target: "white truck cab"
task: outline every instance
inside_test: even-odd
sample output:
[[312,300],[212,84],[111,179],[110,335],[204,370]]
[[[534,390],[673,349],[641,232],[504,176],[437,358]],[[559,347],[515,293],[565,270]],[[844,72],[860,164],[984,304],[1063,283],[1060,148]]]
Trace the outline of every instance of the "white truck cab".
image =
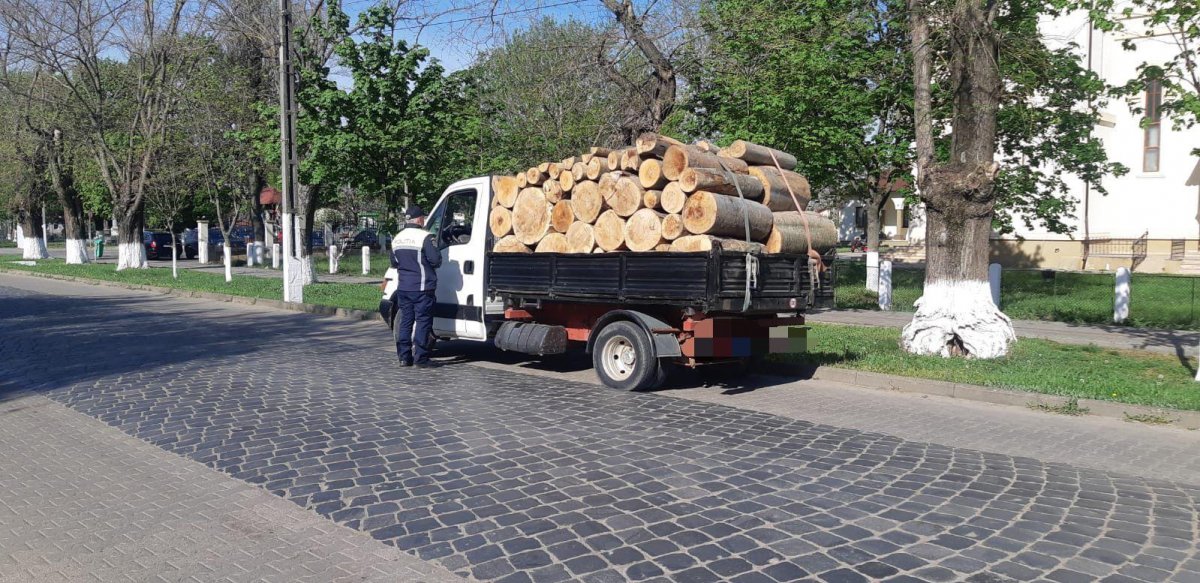
[[[436,291],[433,326],[434,334],[440,338],[485,341],[489,338],[485,318],[487,314],[503,314],[503,306],[500,300],[486,297],[486,255],[489,245],[488,213],[493,195],[490,177],[477,177],[456,182],[446,189],[426,217],[426,230],[433,234],[442,257],[442,264],[437,270],[438,283]],[[396,288],[396,272],[390,268],[385,275],[387,281],[382,300],[390,299]]]

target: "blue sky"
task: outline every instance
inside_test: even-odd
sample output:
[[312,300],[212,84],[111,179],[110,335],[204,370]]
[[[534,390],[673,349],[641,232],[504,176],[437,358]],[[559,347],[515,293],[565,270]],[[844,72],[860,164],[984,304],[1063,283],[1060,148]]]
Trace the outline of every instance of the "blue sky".
[[[495,40],[494,30],[471,18],[478,16],[490,3],[465,0],[430,0],[413,2],[408,5],[408,10],[420,10],[431,14],[448,13],[435,19],[420,32],[415,25],[401,32],[401,36],[410,42],[418,41],[451,72],[470,66],[480,50],[485,49]],[[501,15],[497,21],[497,30],[514,30],[522,28],[533,19],[546,16],[564,20],[571,18],[587,22],[594,22],[612,18],[599,0],[499,0],[494,11]],[[359,13],[373,4],[377,0],[345,0],[343,7],[354,21]],[[462,11],[449,12],[457,7],[465,7]]]

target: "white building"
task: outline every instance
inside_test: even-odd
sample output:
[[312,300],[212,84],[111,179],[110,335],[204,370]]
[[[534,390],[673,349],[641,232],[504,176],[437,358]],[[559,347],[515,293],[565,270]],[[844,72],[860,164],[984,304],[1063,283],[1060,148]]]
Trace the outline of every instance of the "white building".
[[[1200,271],[1200,160],[1190,152],[1200,146],[1200,126],[1175,130],[1168,118],[1142,127],[1142,115],[1130,113],[1131,102],[1112,99],[1103,109],[1095,131],[1104,143],[1110,160],[1124,164],[1130,170],[1125,176],[1104,178],[1103,185],[1109,194],[1101,195],[1078,180],[1068,180],[1076,203],[1076,217],[1066,222],[1074,231],[1066,236],[1036,228],[1028,229],[1016,220],[1017,233],[993,239],[992,260],[1011,266],[1065,269],[1113,269],[1124,266],[1150,272]],[[1180,51],[1168,35],[1143,36],[1141,22],[1127,22],[1127,32],[1106,33],[1092,28],[1084,12],[1044,20],[1040,28],[1050,46],[1078,45],[1081,61],[1114,86],[1133,78],[1142,62],[1163,63]],[[903,199],[894,199],[883,212],[883,232],[895,243],[922,244],[923,234],[920,209],[905,209]],[[853,205],[842,211],[842,235],[847,239],[865,231],[865,215]],[[1151,118],[1161,97],[1161,87],[1148,87],[1133,105],[1145,108]],[[1125,39],[1133,39],[1138,50],[1129,52],[1121,46]]]

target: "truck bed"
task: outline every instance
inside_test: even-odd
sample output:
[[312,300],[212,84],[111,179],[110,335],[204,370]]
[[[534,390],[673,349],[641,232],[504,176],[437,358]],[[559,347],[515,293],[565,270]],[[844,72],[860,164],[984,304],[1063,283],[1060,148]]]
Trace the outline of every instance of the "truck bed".
[[751,306],[743,312],[746,280],[746,258],[744,253],[715,251],[687,253],[669,252],[614,252],[599,254],[536,253],[530,254],[488,253],[488,292],[520,300],[556,300],[637,305],[669,305],[682,308],[691,307],[707,313],[754,314],[800,311],[832,299],[829,271],[822,275],[820,288],[814,294],[810,289],[808,258],[802,255],[757,255],[759,272],[751,291]]

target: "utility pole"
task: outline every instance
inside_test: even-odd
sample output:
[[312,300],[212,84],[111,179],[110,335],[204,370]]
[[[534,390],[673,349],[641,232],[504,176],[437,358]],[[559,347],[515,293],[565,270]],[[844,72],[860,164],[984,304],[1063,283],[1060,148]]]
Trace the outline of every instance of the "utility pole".
[[279,74],[281,146],[281,217],[283,269],[283,298],[285,302],[299,303],[303,301],[303,287],[299,279],[298,262],[295,257],[294,196],[297,175],[296,158],[295,127],[296,123],[295,80],[292,64],[290,42],[291,38],[291,0],[279,0],[280,16],[279,45]]

